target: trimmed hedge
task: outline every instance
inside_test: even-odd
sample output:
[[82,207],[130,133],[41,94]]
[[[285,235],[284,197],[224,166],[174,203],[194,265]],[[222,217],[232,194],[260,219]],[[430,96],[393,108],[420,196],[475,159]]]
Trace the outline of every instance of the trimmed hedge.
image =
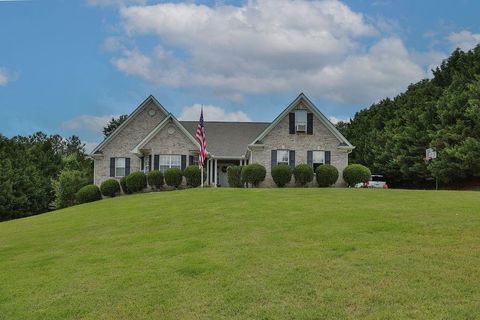
[[313,170],[311,166],[307,164],[298,164],[294,169],[295,183],[302,185],[300,186],[305,186],[305,185],[313,180]]
[[[197,187],[201,185],[201,169],[197,166],[199,165],[189,165],[184,171],[184,177],[185,175],[187,185],[193,187]],[[205,182],[206,178],[206,172],[204,171],[203,177]]]
[[141,191],[147,187],[147,182],[146,175],[142,172],[133,172],[126,177],[126,185],[128,190],[132,193],[140,192]]
[[120,186],[117,180],[113,179],[108,179],[102,183],[100,187],[101,193],[105,196],[109,197],[113,197],[120,192]]
[[259,164],[248,164],[250,165],[243,166],[241,173],[241,179],[242,183],[249,183],[256,187],[260,182],[264,181],[264,180],[266,176],[266,171],[265,167]]
[[321,187],[328,187],[334,184],[335,184],[338,179],[339,175],[339,173],[336,167],[332,165],[328,164],[324,164],[317,167],[316,172],[316,180],[320,188]]
[[181,184],[183,180],[183,176],[182,171],[178,168],[170,168],[165,171],[164,176],[165,181],[167,185],[173,187],[178,188]]
[[229,166],[227,169],[227,177],[229,186],[233,188],[243,188],[244,184],[242,182],[241,175],[243,166]]
[[123,177],[120,180],[121,190],[122,188],[123,193],[128,194],[132,193],[128,190],[127,186],[126,181],[127,176]]
[[164,182],[164,177],[162,172],[158,170],[152,170],[154,171],[150,171],[147,176],[148,184],[148,185],[154,189],[158,190],[159,189],[163,186]]
[[356,185],[357,183],[368,182],[371,178],[371,173],[370,169],[362,165],[358,164],[351,164],[344,169],[343,174],[343,178],[348,185],[352,187]]
[[77,202],[81,204],[95,201],[103,199],[102,198],[101,193],[99,188],[95,185],[94,184],[90,184],[83,187],[75,194]]
[[278,187],[283,187],[288,183],[291,181],[292,173],[290,166],[286,164],[277,164],[272,167],[271,175],[275,183]]

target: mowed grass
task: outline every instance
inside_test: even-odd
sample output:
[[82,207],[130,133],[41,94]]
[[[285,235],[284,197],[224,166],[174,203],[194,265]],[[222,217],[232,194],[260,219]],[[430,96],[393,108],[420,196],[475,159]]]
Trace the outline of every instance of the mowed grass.
[[480,319],[480,193],[469,192],[332,189],[212,189],[143,194],[115,198],[15,221],[0,223],[0,319],[321,319],[325,318],[458,319]]

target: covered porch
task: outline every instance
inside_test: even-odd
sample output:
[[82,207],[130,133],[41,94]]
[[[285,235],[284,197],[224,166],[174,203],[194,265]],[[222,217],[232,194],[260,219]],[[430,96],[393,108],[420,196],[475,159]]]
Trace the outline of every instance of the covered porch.
[[248,164],[248,160],[244,157],[237,157],[239,158],[231,157],[209,157],[206,162],[205,167],[207,178],[205,184],[209,186],[216,187],[229,187],[227,174],[227,170],[228,166],[233,166],[244,165]]

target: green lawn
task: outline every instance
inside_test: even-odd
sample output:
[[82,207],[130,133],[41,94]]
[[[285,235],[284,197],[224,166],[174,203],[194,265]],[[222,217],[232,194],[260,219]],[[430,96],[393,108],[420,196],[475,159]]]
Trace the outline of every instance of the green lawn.
[[337,318],[480,319],[480,192],[466,192],[297,188],[293,189],[201,189],[119,197],[24,219],[0,223],[0,319],[310,319]]

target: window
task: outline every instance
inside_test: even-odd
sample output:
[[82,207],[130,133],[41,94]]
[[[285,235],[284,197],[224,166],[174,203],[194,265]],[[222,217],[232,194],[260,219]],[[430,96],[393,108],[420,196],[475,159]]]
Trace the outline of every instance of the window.
[[161,172],[165,172],[168,168],[177,168],[181,169],[181,155],[159,155],[159,169]]
[[289,165],[289,151],[287,150],[277,150],[277,164],[285,164]]
[[307,111],[305,110],[296,110],[295,113],[295,127],[297,132],[305,132],[307,129]]
[[116,158],[115,161],[115,176],[118,177],[124,177],[125,175],[126,163],[125,158]]
[[199,156],[193,156],[192,165],[194,165],[198,166],[199,162]]
[[321,165],[325,164],[325,151],[313,151],[312,154],[312,158],[313,169],[315,173],[317,167]]

